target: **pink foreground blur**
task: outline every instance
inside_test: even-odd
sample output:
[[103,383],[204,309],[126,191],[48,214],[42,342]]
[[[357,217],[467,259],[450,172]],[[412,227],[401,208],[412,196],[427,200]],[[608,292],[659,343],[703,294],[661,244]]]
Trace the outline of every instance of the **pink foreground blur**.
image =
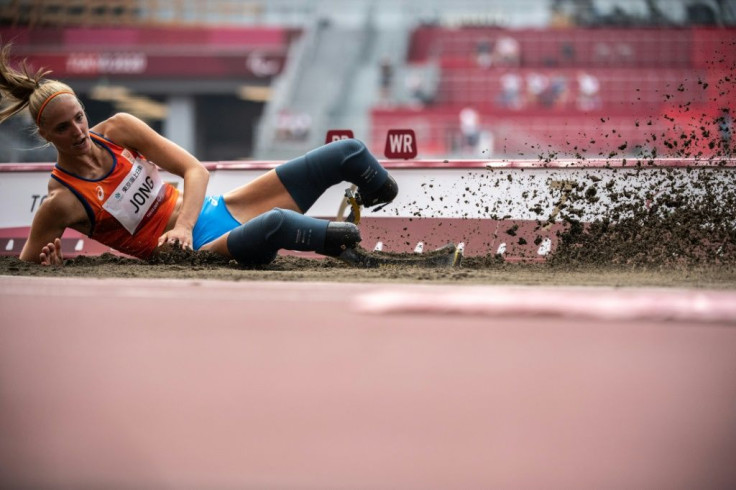
[[[736,329],[733,314],[736,292],[575,288],[552,289],[425,285],[199,281],[195,280],[69,279],[0,276],[0,488],[310,488],[416,488],[673,489],[736,488]],[[654,315],[625,313],[627,301],[635,311],[648,301],[659,308]],[[722,306],[717,317],[707,312],[710,300]]]

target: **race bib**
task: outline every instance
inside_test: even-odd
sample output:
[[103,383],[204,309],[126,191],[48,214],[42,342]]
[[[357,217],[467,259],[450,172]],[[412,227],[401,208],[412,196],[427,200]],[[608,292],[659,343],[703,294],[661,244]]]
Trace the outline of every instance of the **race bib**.
[[149,212],[153,214],[163,198],[163,188],[164,184],[155,165],[145,160],[139,158],[134,161],[130,171],[102,206],[105,210],[118,220],[129,233],[134,234],[142,222],[149,217]]

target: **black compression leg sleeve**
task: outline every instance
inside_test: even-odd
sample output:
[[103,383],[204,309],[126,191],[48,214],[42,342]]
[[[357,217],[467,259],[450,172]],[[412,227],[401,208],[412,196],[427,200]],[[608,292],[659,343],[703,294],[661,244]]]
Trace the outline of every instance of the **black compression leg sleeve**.
[[328,221],[302,215],[294,211],[276,208],[254,218],[246,223],[232,230],[227,239],[227,246],[231,256],[243,265],[261,265],[268,264],[276,258],[279,249],[323,252]]
[[344,181],[357,185],[361,191],[369,194],[379,189],[387,181],[388,173],[361,141],[353,139],[347,139],[334,142],[313,150],[302,156],[287,162],[276,168],[276,173],[301,210],[305,213],[323,193],[330,187]]

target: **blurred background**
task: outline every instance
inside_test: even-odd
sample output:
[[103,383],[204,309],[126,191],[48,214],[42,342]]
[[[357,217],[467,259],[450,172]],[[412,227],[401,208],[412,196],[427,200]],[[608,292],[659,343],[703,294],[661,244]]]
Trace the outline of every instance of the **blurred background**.
[[[0,39],[13,45],[14,64],[25,58],[33,68],[45,67],[74,88],[87,109],[91,125],[121,111],[133,113],[204,161],[286,160],[324,143],[327,129],[349,129],[382,158],[388,128],[410,128],[416,132],[420,158],[593,158],[657,153],[651,135],[666,134],[674,123],[712,129],[730,142],[734,97],[731,89],[736,49],[736,2],[723,0],[279,0],[0,0]],[[0,162],[54,162],[56,153],[35,135],[29,115],[22,113],[0,126]],[[690,156],[700,150],[695,142],[686,148],[666,146],[672,156]]]

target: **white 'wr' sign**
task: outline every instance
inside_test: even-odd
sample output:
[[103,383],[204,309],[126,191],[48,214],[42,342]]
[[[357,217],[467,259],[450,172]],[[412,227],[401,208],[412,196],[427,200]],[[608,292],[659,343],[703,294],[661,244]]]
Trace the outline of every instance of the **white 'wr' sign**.
[[385,151],[384,153],[387,158],[397,159],[399,158],[404,159],[415,158],[417,154],[416,136],[413,130],[409,129],[396,129],[392,130],[389,130],[387,135]]

